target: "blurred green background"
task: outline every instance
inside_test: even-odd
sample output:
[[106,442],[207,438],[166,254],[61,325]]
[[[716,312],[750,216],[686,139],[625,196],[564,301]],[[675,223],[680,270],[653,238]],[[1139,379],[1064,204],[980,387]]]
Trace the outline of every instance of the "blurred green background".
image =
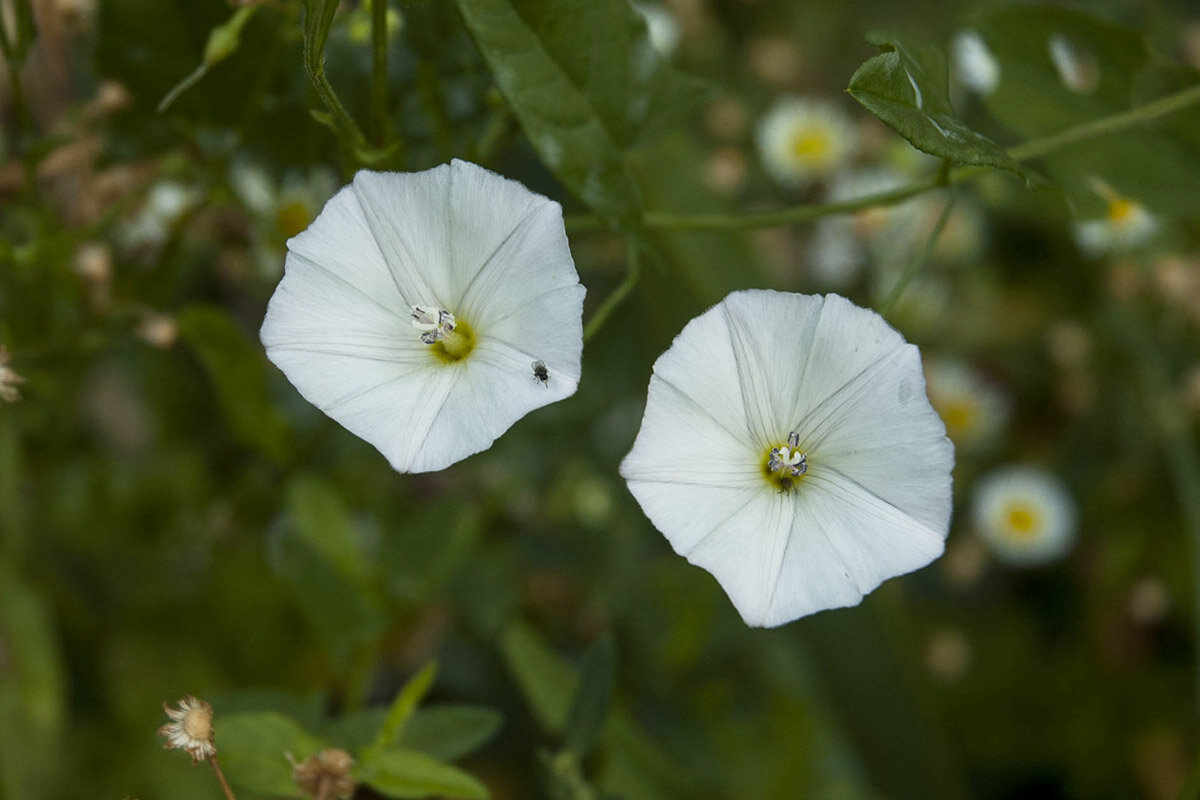
[[[936,172],[938,160],[919,154],[843,91],[857,67],[880,51],[864,38],[875,27],[945,50],[964,27],[981,30],[1001,64],[999,87],[984,97],[950,81],[958,118],[1006,147],[1119,113],[1197,83],[1200,14],[1186,2],[1100,2],[1057,7],[860,0],[829,5],[768,0],[668,0],[641,13],[667,15],[651,83],[625,90],[602,67],[648,38],[642,16],[617,0],[387,3],[385,105],[372,96],[372,8],[343,2],[325,43],[327,78],[366,140],[355,148],[318,119],[323,106],[304,68],[305,6],[296,0],[233,6],[217,0],[0,0],[8,65],[0,89],[0,333],[21,398],[0,403],[0,797],[217,797],[216,780],[156,739],[164,702],[194,693],[215,705],[218,747],[241,798],[298,793],[281,751],[324,743],[355,751],[371,741],[396,693],[433,660],[437,665],[400,744],[429,758],[391,796],[705,798],[1008,798],[1196,796],[1197,554],[1200,550],[1200,224],[1200,113],[1195,108],[1068,146],[1027,164],[1046,180],[1036,190],[1001,172],[961,182],[944,234],[886,316],[932,362],[957,364],[978,378],[956,438],[955,515],[945,557],[915,574],[888,582],[857,608],[824,612],[771,631],[747,630],[713,578],[676,556],[640,512],[616,472],[639,426],[651,365],[685,322],[738,287],[837,292],[877,307],[927,239],[942,196],[911,200],[887,240],[864,215],[848,231],[867,252],[861,271],[835,279],[815,268],[815,224],[690,233],[639,224],[643,215],[768,209],[825,199],[833,178],[799,191],[775,185],[763,170],[753,134],[758,119],[782,96],[822,97],[851,117],[862,141],[847,168],[885,167],[908,182]],[[359,167],[423,170],[455,156],[480,163],[563,203],[589,315],[624,279],[628,237],[643,259],[641,279],[586,349],[579,393],[520,421],[489,450],[434,475],[396,475],[377,452],[305,403],[264,356],[256,333],[282,268],[284,244]],[[517,12],[599,115],[625,116],[615,152],[574,149],[551,170],[527,133],[544,109],[492,78],[500,49],[480,55],[480,25],[504,32],[495,8]],[[1061,560],[1023,570],[992,556],[970,521],[976,479],[1010,463],[1040,464],[1066,484],[1081,518],[1074,546]],[[1159,220],[1154,238],[1093,254],[1079,249],[1073,225],[1106,212],[1097,178]],[[1039,42],[1060,28],[1073,35],[1099,85],[1071,94],[1055,79]],[[161,113],[159,102],[206,58],[211,65]],[[609,158],[615,171],[587,191],[583,175]]]

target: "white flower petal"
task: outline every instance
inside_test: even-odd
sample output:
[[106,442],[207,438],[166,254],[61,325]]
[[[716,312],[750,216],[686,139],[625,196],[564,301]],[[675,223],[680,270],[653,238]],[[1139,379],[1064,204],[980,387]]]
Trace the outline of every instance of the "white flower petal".
[[[886,578],[916,569],[939,555],[949,526],[953,451],[942,424],[926,398],[919,353],[880,317],[835,295],[819,297],[764,291],[738,291],[688,324],[656,364],[641,430],[620,471],[646,514],[679,553],[713,573],[749,625],[774,626],[822,609],[854,604]],[[769,448],[776,447],[785,462],[793,451],[782,444],[795,429],[809,471],[792,485],[773,480],[765,470]]]
[[[270,302],[260,335],[269,355],[306,399],[381,451],[398,471],[428,471],[442,468],[484,449],[527,412],[575,393],[580,374],[583,289],[574,270],[558,204],[482,168],[459,161],[422,173],[408,174],[359,172],[353,184],[334,196],[308,230],[290,240],[284,276]],[[442,361],[413,327],[412,307],[420,305],[439,315],[452,314],[475,344],[458,362]],[[536,359],[546,363],[548,380],[537,381],[531,366]]]

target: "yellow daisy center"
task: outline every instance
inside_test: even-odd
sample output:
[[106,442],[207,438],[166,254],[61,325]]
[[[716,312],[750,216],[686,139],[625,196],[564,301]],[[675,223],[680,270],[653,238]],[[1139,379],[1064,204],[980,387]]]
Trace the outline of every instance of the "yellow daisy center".
[[1129,200],[1118,197],[1113,197],[1108,204],[1108,217],[1110,221],[1115,224],[1121,224],[1128,223],[1132,218],[1136,211],[1136,204]]
[[1041,515],[1038,510],[1027,504],[1019,503],[1011,506],[1006,510],[1005,521],[1012,536],[1017,539],[1026,540],[1033,538],[1037,533],[1041,524]]
[[820,128],[808,128],[799,132],[791,139],[791,153],[797,160],[808,163],[823,163],[828,161],[831,155],[833,147],[833,141],[828,131]]
[[978,412],[976,405],[964,399],[960,399],[943,404],[940,409],[941,415],[951,438],[955,438],[968,433],[976,427]]
[[305,203],[297,201],[280,206],[276,214],[276,225],[279,232],[284,238],[289,238],[298,234],[306,229],[312,221],[310,211]]

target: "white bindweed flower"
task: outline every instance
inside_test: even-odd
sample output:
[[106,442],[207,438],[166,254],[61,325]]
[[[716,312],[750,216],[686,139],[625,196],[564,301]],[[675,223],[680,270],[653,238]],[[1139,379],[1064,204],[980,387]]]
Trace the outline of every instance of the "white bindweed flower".
[[1001,73],[999,64],[978,31],[964,29],[955,34],[951,44],[954,77],[969,90],[984,95],[990,94],[998,85]]
[[757,142],[763,164],[768,173],[779,183],[796,188],[803,188],[813,181],[830,175],[847,162],[857,147],[858,135],[853,123],[838,107],[827,101],[794,97],[780,101],[760,121],[757,132]]
[[[358,172],[353,182],[335,195],[308,229],[289,241],[284,275],[269,304],[260,335],[270,357],[308,401],[381,451],[398,472],[436,471],[486,448],[527,412],[574,394],[580,375],[583,287],[579,284],[565,234],[560,205],[479,166],[458,160],[421,173]],[[534,363],[544,364],[545,380],[535,374]]]
[[945,423],[949,437],[958,447],[975,448],[994,443],[1006,426],[1011,414],[1011,403],[1007,395],[964,362],[938,359],[929,361],[925,369],[930,401]]
[[1063,484],[1053,475],[1040,469],[1019,466],[1000,469],[985,476],[975,485],[972,512],[974,525],[999,559],[1015,566],[1031,566],[1053,561],[1065,554],[1073,542],[1076,526],[1075,505]]
[[823,609],[854,605],[884,580],[922,567],[941,554],[950,518],[953,450],[941,421],[927,400],[919,353],[877,314],[836,295],[816,296],[758,290],[736,292],[689,323],[655,364],[642,425],[632,449],[621,464],[621,473],[644,511],[676,551],[715,576],[747,624],[770,628]]

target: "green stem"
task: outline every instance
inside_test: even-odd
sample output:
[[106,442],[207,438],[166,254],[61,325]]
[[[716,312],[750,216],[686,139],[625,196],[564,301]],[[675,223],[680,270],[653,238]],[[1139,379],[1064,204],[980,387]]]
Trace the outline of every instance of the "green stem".
[[638,281],[640,272],[640,264],[637,244],[631,239],[627,239],[627,274],[623,280],[601,304],[592,315],[583,331],[583,340],[586,344],[595,336],[632,290]]
[[372,129],[375,145],[380,146],[386,144],[388,136],[388,96],[387,51],[388,42],[387,29],[387,0],[371,0],[372,26],[372,50],[373,56],[371,101]]
[[[767,212],[744,213],[688,214],[648,211],[643,215],[643,222],[647,228],[679,230],[717,230],[777,227],[834,215],[849,213],[872,207],[893,205],[939,186],[957,184],[991,172],[987,167],[963,166],[951,170],[944,180],[936,176],[921,179],[908,186],[843,202],[801,205]],[[1048,137],[1031,140],[1008,149],[1008,154],[1017,161],[1025,161],[1040,157],[1079,141],[1141,125],[1200,102],[1200,84],[1121,113],[1080,124]],[[566,221],[568,231],[598,230],[606,227],[604,221],[594,213],[569,216]]]
[[[324,45],[337,5],[336,0],[326,0],[320,4],[321,18],[315,21],[306,19],[304,63],[312,85],[328,111],[333,126],[344,146],[352,153],[365,147],[366,142],[361,131],[340,102],[325,75]],[[308,3],[308,13],[313,14],[314,1]]]
[[[1181,505],[1191,544],[1194,613],[1198,626],[1194,632],[1196,639],[1193,646],[1200,651],[1200,458],[1193,442],[1191,426],[1173,394],[1161,352],[1145,322],[1131,320],[1119,326],[1117,333],[1123,341],[1128,342],[1140,379],[1140,388],[1147,404],[1150,417],[1155,422],[1176,495]],[[1196,702],[1200,706],[1200,664],[1196,664]],[[1200,659],[1199,652],[1193,656]]]
[[952,189],[931,232],[922,248],[908,264],[897,282],[888,293],[878,308],[878,313],[886,318],[910,281],[915,277],[929,257],[944,229],[957,197],[957,193]]

